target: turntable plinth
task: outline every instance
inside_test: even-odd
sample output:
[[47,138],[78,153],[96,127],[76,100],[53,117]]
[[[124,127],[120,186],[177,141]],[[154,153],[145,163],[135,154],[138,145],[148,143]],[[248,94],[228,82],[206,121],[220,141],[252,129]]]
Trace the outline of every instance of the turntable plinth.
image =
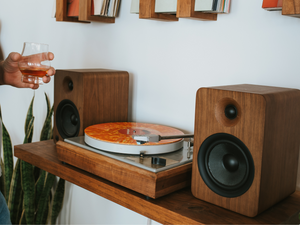
[[154,199],[165,195],[191,185],[191,174],[192,162],[188,163],[169,169],[155,173],[117,160],[73,145],[65,142],[60,141],[56,143],[58,159],[66,163],[86,171],[137,192]]

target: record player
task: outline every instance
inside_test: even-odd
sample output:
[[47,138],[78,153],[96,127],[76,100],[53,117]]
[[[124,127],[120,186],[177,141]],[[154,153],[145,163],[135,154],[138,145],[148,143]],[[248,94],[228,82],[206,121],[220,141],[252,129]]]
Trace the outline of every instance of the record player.
[[65,139],[56,143],[56,147],[59,160],[108,180],[152,198],[157,198],[191,185],[191,172],[192,168],[193,148],[191,143],[193,135],[186,135],[181,131],[171,127],[154,124],[129,122],[115,122],[98,124],[87,127],[84,131],[84,136],[73,137]]

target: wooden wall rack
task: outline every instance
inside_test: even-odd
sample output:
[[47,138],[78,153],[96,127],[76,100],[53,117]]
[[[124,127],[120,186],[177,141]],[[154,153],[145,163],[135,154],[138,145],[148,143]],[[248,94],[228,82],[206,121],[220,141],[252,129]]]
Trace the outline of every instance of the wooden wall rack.
[[[139,19],[151,19],[169,21],[178,21],[179,18],[193,18],[203,20],[217,21],[217,13],[205,13],[194,11],[195,0],[177,0],[177,9],[176,14],[162,13],[155,13],[155,0],[140,0],[139,5]],[[67,6],[68,0],[56,0],[56,21],[73,22],[79,22],[88,23],[92,21],[110,23],[115,23],[115,17],[95,16],[91,14],[91,5],[93,0],[79,0],[79,17],[71,17],[67,16]]]
[[299,17],[300,19],[300,0],[283,0],[282,11],[282,15],[292,16],[295,17]]
[[195,0],[177,0],[177,9],[176,14],[160,13],[156,13],[155,10],[155,0],[140,0],[139,7],[139,18],[142,19],[154,19],[159,20],[174,21],[178,21],[178,18],[191,18],[203,20],[207,20],[216,21],[217,19],[217,14],[215,13],[206,13],[198,12],[194,10],[195,4]]
[[92,15],[91,14],[91,8],[92,0],[79,0],[79,16],[77,17],[68,17],[67,14],[67,4],[68,0],[56,0],[56,21],[73,22],[83,22],[88,23],[92,21],[110,23],[114,23],[115,21],[115,17],[96,16]]
[[155,0],[140,0],[139,5],[139,18],[142,19],[150,19],[165,20],[174,21],[178,21],[178,19],[175,14],[157,13],[155,11]]
[[195,4],[195,0],[177,0],[177,12],[176,16],[180,18],[193,18],[203,20],[217,21],[217,13],[206,13],[198,12],[194,10]]

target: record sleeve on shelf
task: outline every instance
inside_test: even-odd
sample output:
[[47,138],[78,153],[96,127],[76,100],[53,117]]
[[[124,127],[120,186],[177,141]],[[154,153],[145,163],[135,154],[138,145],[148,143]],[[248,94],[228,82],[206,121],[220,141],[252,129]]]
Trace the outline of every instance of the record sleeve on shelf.
[[283,0],[263,0],[262,8],[269,11],[280,11],[282,10]]
[[78,17],[79,15],[79,0],[68,0],[67,5],[67,16],[72,17]]
[[229,13],[230,9],[231,0],[195,0],[195,11],[205,12],[212,13]]
[[120,2],[120,0],[92,0],[93,4],[92,11],[92,15],[99,16],[116,17],[118,13]]

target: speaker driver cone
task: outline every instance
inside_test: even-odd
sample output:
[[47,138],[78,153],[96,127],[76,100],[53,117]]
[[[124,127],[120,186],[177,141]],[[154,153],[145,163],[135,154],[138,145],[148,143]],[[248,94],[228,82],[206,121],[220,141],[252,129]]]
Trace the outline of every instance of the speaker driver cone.
[[75,105],[72,101],[65,99],[59,103],[56,113],[56,123],[59,134],[64,138],[76,137],[78,135],[80,128],[80,119],[78,111]]
[[242,141],[232,135],[223,133],[219,133],[210,136],[203,142],[199,150],[198,157],[198,166],[202,179],[211,190],[220,195],[226,197],[236,197],[241,195],[249,189],[252,183],[254,176],[254,163],[250,152]]

